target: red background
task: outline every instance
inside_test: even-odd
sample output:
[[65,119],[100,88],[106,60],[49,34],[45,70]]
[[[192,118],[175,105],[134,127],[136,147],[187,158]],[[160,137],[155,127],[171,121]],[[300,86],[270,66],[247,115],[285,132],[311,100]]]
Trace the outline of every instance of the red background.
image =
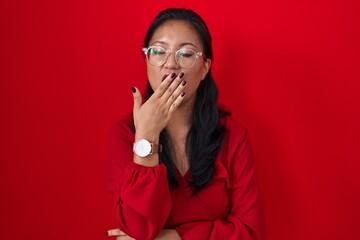
[[145,66],[140,49],[146,29],[157,12],[165,7],[176,6],[191,7],[203,16],[213,35],[214,56],[213,73],[219,88],[221,101],[231,109],[235,117],[247,127],[253,143],[266,212],[267,234],[269,240],[336,239],[360,239],[359,224],[360,206],[360,143],[359,45],[360,39],[359,0],[303,1],[280,0],[274,1],[185,1],[166,0],[130,1],[7,1],[0,2],[0,53],[1,133],[0,164],[0,239],[105,239],[104,231],[115,226],[112,197],[105,189],[106,135],[111,123],[132,109],[131,84],[144,89],[146,78]]

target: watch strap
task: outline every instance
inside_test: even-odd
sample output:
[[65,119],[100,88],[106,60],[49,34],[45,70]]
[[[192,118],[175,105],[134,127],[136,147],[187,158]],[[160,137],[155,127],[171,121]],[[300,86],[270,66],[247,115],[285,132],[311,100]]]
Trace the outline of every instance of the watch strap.
[[163,146],[160,144],[150,143],[151,145],[151,150],[150,154],[159,153],[163,152],[162,151]]

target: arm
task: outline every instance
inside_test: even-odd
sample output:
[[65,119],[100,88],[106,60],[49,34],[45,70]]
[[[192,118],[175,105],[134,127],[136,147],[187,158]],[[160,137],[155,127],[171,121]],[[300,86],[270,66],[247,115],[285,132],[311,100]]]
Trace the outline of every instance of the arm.
[[107,182],[108,188],[113,194],[115,202],[115,216],[117,220],[119,228],[127,234],[138,239],[145,239],[152,238],[157,235],[164,225],[171,208],[171,202],[166,175],[166,170],[165,166],[161,164],[153,167],[148,167],[134,163],[133,158],[132,146],[134,139],[129,127],[124,123],[117,123],[112,128],[109,135],[109,152],[108,177]]
[[[231,187],[229,192],[231,201],[231,207],[229,213],[225,219],[217,219],[212,222],[193,222],[181,225],[176,228],[182,239],[213,239],[260,240],[264,239],[264,220],[261,201],[259,195],[259,189],[255,174],[255,168],[250,145],[247,135],[243,132],[240,137],[236,141],[234,154],[229,167],[231,170],[230,183],[231,181]],[[230,148],[226,151],[232,151]]]
[[136,132],[134,137],[129,126],[124,121],[117,124],[111,129],[109,137],[109,164],[108,189],[113,192],[115,199],[115,213],[120,229],[128,235],[137,239],[152,239],[158,235],[164,226],[171,209],[171,200],[166,173],[166,168],[163,164],[159,164],[159,159],[158,154],[153,154],[146,157],[142,158],[132,153],[133,144],[135,140],[144,138],[154,143],[159,143],[159,134],[165,127],[171,118],[172,114],[182,102],[184,94],[182,94],[185,85],[181,83],[181,77],[175,78],[176,74],[166,78],[150,98],[143,105],[140,92],[133,87],[134,103],[134,109],[133,113]]
[[[155,239],[156,240],[181,240],[181,239],[176,230],[172,229],[162,229],[160,233]],[[116,240],[134,240],[134,238],[132,238],[127,235],[122,231],[119,229],[111,229],[113,230],[109,230],[106,232],[105,233],[107,236],[116,237]]]

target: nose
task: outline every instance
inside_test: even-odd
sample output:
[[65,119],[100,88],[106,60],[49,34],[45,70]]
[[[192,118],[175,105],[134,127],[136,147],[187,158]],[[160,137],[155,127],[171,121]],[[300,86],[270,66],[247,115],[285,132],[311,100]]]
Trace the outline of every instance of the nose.
[[170,52],[166,59],[166,60],[163,66],[166,68],[173,69],[178,69],[179,67],[177,63],[176,62],[175,58],[175,54],[174,52]]

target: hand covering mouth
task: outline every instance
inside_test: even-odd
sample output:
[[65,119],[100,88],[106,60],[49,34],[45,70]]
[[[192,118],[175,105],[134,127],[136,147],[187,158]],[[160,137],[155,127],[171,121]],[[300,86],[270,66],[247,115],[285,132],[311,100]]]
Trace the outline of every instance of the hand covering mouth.
[[167,76],[171,74],[164,74],[161,81],[164,81]]

